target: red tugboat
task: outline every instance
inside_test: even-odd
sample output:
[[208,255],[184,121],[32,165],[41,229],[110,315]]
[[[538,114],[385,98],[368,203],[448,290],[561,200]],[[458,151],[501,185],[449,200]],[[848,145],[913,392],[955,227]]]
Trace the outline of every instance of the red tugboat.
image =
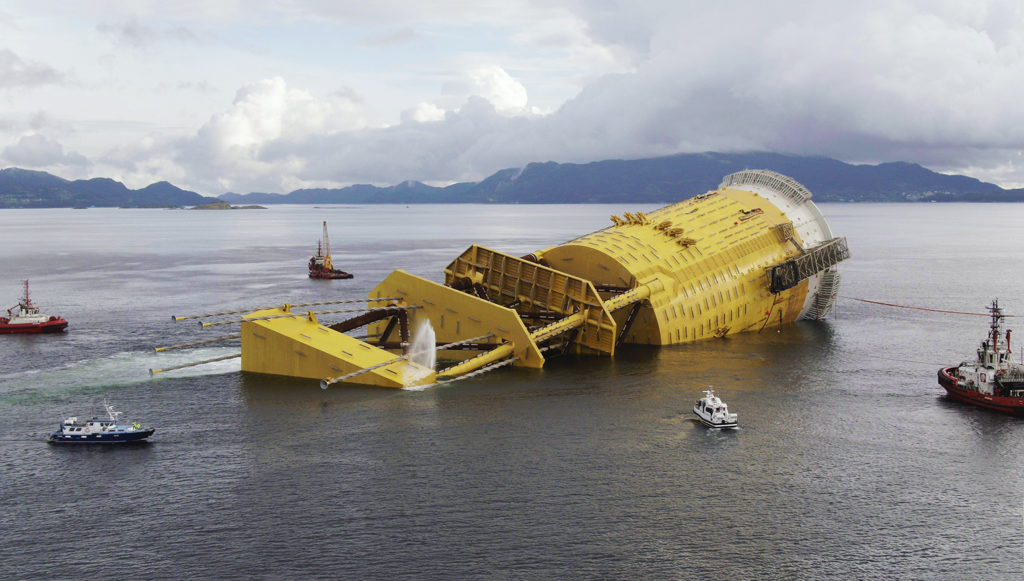
[[68,322],[60,316],[43,315],[31,300],[29,293],[29,280],[24,280],[24,296],[16,306],[7,310],[8,317],[0,317],[0,334],[27,333],[45,333],[62,331],[68,326]]
[[316,279],[348,279],[353,278],[352,274],[333,268],[331,257],[327,227],[327,222],[323,221],[323,238],[318,243],[317,253],[309,260],[309,277]]
[[952,399],[1019,416],[1024,416],[1024,365],[1012,362],[1010,344],[1010,330],[1002,331],[1003,312],[996,299],[988,309],[991,315],[990,332],[977,349],[977,360],[939,369],[938,382]]

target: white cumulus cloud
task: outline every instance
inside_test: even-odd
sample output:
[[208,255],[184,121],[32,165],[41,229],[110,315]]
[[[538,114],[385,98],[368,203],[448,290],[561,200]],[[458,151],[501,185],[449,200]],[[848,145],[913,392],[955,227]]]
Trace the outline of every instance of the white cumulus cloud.
[[470,71],[468,75],[473,84],[473,94],[482,97],[490,102],[498,112],[507,113],[518,113],[527,107],[527,89],[498,65],[478,67]]
[[351,101],[343,98],[327,99],[317,98],[308,92],[288,87],[284,79],[278,77],[253,83],[239,90],[230,109],[213,117],[199,132],[215,149],[223,151],[239,148],[251,149],[269,141],[282,138],[295,138],[311,134],[329,133],[341,130],[357,128],[361,123],[357,109]]
[[195,137],[174,142],[172,146],[174,161],[186,168],[208,188],[233,190],[267,188],[280,189],[291,183],[302,183],[301,173],[306,161],[290,154],[269,159],[263,153],[264,149],[279,142],[301,141],[312,136],[357,130],[363,125],[359,104],[342,92],[320,98],[306,91],[289,87],[284,79],[277,77],[256,82],[239,89],[230,108],[214,116],[199,129]]

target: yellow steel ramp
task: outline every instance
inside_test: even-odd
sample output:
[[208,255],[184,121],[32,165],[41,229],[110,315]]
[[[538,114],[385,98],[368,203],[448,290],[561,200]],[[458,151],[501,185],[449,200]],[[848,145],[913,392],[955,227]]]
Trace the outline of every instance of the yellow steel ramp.
[[319,323],[313,313],[299,314],[290,313],[287,306],[257,311],[244,316],[241,325],[242,371],[321,380],[365,370],[347,381],[354,383],[397,388],[435,383],[435,371],[407,359],[396,358],[395,354],[329,328]]

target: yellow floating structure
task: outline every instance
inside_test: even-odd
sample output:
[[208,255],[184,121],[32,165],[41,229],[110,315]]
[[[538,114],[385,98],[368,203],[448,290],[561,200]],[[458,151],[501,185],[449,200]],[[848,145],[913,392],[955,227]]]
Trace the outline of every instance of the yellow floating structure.
[[[359,315],[326,327],[315,316],[349,310],[293,313],[288,305],[246,313],[241,320],[242,371],[321,380],[322,387],[341,382],[401,388],[463,378],[504,364],[540,368],[552,352],[612,356],[621,344],[670,345],[717,338],[828,314],[838,294],[839,276],[834,265],[850,256],[845,239],[835,237],[806,189],[791,178],[767,170],[748,170],[727,176],[718,189],[648,213],[636,212],[612,217],[610,227],[520,258],[474,244],[446,267],[442,284],[398,270],[371,290]],[[444,369],[434,370],[434,358],[455,363]],[[360,340],[346,333],[365,327],[366,335]],[[413,328],[429,329],[428,337],[410,335]]]

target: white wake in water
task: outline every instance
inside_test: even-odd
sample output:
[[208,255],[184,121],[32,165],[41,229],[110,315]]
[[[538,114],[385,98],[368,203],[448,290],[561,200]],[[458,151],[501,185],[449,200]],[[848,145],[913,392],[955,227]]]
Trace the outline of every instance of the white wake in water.
[[240,371],[240,359],[236,358],[159,374],[151,377],[149,369],[161,369],[183,364],[235,354],[239,351],[238,346],[163,352],[141,351],[121,352],[103,357],[72,362],[47,368],[29,370],[0,376],[0,395],[6,400],[18,394],[30,393],[40,395],[88,391],[105,388],[130,386],[162,378],[208,376]]

